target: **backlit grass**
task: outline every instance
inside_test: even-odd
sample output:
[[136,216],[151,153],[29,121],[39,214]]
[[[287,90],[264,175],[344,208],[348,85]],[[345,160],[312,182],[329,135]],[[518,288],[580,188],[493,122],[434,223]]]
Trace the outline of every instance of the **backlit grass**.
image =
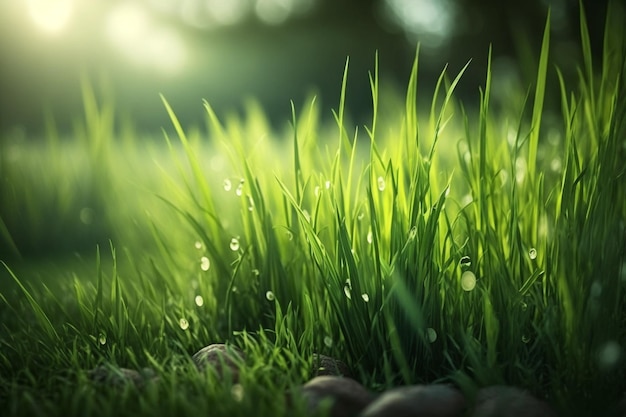
[[[85,113],[71,138],[58,138],[51,118],[47,137],[38,142],[3,140],[0,161],[3,276],[0,288],[0,408],[10,415],[305,415],[300,402],[288,413],[281,394],[308,379],[313,351],[343,358],[368,388],[377,390],[400,384],[453,381],[470,396],[480,386],[505,383],[523,387],[554,404],[564,416],[606,411],[625,391],[626,180],[626,112],[624,18],[615,4],[607,17],[602,63],[593,62],[584,14],[580,18],[582,57],[577,80],[567,80],[550,63],[550,26],[547,22],[534,81],[527,91],[510,91],[520,105],[517,113],[493,110],[490,58],[478,109],[468,109],[453,95],[464,74],[443,72],[433,91],[429,113],[417,111],[419,53],[416,57],[404,98],[395,117],[380,117],[382,96],[376,60],[371,73],[372,121],[365,126],[351,126],[344,103],[350,87],[348,60],[332,129],[325,125],[317,100],[292,106],[291,127],[285,134],[272,132],[261,109],[251,103],[244,118],[219,119],[206,101],[207,131],[183,129],[165,96],[162,100],[173,124],[163,129],[164,141],[138,138],[132,130],[116,129],[113,106],[84,85]],[[206,344],[225,341],[241,346],[248,355],[241,383],[245,394],[194,370],[189,356]],[[100,388],[88,383],[86,371],[100,364],[156,369],[163,380],[145,390]],[[561,115],[555,119],[543,102],[549,84],[560,86]],[[72,254],[87,241],[94,249]]]

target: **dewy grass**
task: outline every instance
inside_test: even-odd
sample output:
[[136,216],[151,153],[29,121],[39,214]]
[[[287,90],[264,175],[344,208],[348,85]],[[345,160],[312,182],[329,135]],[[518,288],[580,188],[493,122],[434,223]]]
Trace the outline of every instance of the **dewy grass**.
[[[369,388],[376,389],[402,384],[450,380],[470,395],[479,386],[504,383],[523,387],[553,403],[563,415],[588,415],[608,409],[625,391],[626,184],[623,163],[626,152],[625,40],[619,7],[613,3],[607,15],[601,67],[594,63],[584,13],[580,20],[583,62],[573,83],[550,65],[550,23],[546,24],[534,88],[513,94],[526,105],[516,114],[497,112],[492,102],[491,58],[477,112],[468,111],[453,95],[466,69],[451,75],[444,70],[435,87],[428,117],[418,114],[418,53],[396,119],[383,118],[377,56],[370,77],[373,121],[363,128],[348,125],[344,100],[349,93],[349,61],[345,67],[332,133],[321,123],[319,106],[313,98],[300,110],[293,102],[289,137],[273,139],[261,109],[249,104],[246,119],[219,119],[208,102],[204,104],[212,142],[207,144],[201,131],[184,130],[166,99],[162,98],[175,130],[164,129],[166,152],[131,135],[116,142],[112,107],[98,104],[95,93],[85,84],[85,120],[77,125],[77,139],[67,142],[58,139],[52,126],[43,150],[9,142],[1,152],[2,191],[3,250],[15,252],[46,234],[50,218],[60,217],[65,235],[87,233],[86,226],[97,224],[99,239],[107,232],[114,242],[100,244],[95,262],[74,261],[60,271],[43,264],[35,272],[6,257],[0,291],[0,408],[8,415],[198,415],[287,415],[282,394],[307,378],[313,351],[343,358]],[[189,355],[209,343],[225,341],[241,346],[248,355],[236,396],[229,385],[193,371]],[[97,388],[88,382],[86,371],[97,365],[156,368],[163,381],[144,391]],[[547,86],[559,84],[562,116],[556,124],[543,103]],[[46,181],[69,187],[50,188],[28,173],[29,162],[46,168]],[[88,167],[60,157],[70,151],[87,157]],[[292,415],[305,415],[305,407],[296,400]],[[39,208],[52,201],[53,215]]]

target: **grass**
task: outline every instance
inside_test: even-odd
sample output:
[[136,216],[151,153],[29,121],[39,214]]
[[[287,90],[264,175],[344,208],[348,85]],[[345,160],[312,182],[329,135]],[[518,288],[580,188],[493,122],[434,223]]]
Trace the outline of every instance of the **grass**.
[[[271,131],[262,110],[251,102],[244,117],[219,120],[209,103],[205,103],[208,131],[183,129],[166,99],[162,98],[173,125],[163,130],[166,148],[127,129],[116,130],[113,103],[84,84],[85,115],[70,139],[60,138],[50,117],[47,137],[40,143],[4,141],[0,158],[3,277],[0,287],[0,407],[8,415],[287,415],[305,415],[302,403],[288,413],[281,394],[308,379],[313,351],[343,358],[368,388],[379,390],[400,384],[452,381],[470,396],[480,386],[503,383],[521,386],[554,404],[562,415],[598,415],[616,403],[626,389],[624,350],[626,343],[626,194],[623,163],[626,155],[626,75],[623,15],[615,2],[608,12],[601,64],[594,61],[583,11],[580,20],[582,57],[577,79],[571,81],[550,65],[550,24],[548,19],[532,88],[509,92],[515,105],[499,109],[492,101],[491,58],[477,109],[466,109],[453,93],[464,74],[441,73],[426,117],[418,109],[418,52],[402,102],[388,103],[380,86],[377,61],[370,75],[372,122],[363,128],[350,125],[346,107],[349,61],[346,65],[333,130],[322,122],[320,107],[314,98],[300,108],[292,103],[291,128],[283,135]],[[241,379],[244,395],[233,395],[232,385],[195,371],[189,356],[206,344],[225,341],[240,346],[248,355]],[[89,384],[86,371],[102,363],[134,368],[155,367],[163,382],[139,392],[135,388],[109,389]],[[553,117],[543,100],[555,84],[560,92],[561,117]],[[91,253],[72,253],[87,243],[94,245]]]

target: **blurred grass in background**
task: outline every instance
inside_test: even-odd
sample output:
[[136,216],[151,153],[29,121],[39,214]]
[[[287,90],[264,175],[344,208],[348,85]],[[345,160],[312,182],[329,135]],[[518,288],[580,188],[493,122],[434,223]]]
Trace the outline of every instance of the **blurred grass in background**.
[[[211,104],[205,101],[206,128],[185,129],[165,96],[162,101],[173,125],[164,128],[164,144],[139,134],[115,120],[113,101],[83,82],[84,116],[75,121],[73,135],[61,139],[50,116],[43,143],[8,137],[0,143],[2,258],[7,267],[0,286],[2,327],[0,342],[0,397],[12,415],[25,410],[55,415],[86,409],[108,416],[118,412],[112,404],[127,404],[127,411],[167,415],[168,411],[190,414],[184,403],[202,389],[215,399],[228,394],[188,371],[188,354],[211,342],[230,341],[252,352],[243,382],[268,413],[285,414],[274,396],[306,378],[306,366],[313,351],[344,358],[367,386],[377,389],[405,383],[452,379],[469,395],[478,386],[504,382],[521,386],[555,404],[564,415],[585,415],[613,404],[624,393],[626,198],[624,167],[626,127],[624,17],[616,3],[608,13],[601,63],[593,62],[584,13],[579,20],[583,60],[573,84],[550,65],[550,20],[546,26],[532,88],[507,91],[509,102],[494,104],[490,57],[477,109],[466,107],[453,94],[465,73],[443,71],[432,92],[418,88],[418,53],[403,98],[381,88],[377,58],[370,74],[372,118],[364,127],[350,123],[345,104],[351,88],[347,63],[332,126],[326,123],[316,98],[292,106],[291,129],[275,132],[260,106],[250,101],[244,116],[218,117]],[[83,371],[102,362],[132,367],[153,366],[165,375],[165,383],[137,406],[124,394],[92,392]],[[544,107],[547,84],[560,85],[561,115],[554,115]],[[251,406],[226,401],[223,413],[243,416]],[[432,94],[430,111],[422,113],[416,105],[418,95]]]

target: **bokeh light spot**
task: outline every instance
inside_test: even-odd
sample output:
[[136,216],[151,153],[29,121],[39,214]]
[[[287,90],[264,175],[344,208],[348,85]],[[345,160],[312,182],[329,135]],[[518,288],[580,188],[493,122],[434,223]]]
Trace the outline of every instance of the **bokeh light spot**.
[[28,11],[31,18],[36,25],[42,30],[48,33],[58,33],[68,24],[73,13],[74,5],[72,0],[27,0]]
[[183,69],[187,60],[187,51],[184,41],[179,33],[174,28],[161,24],[157,25],[152,16],[140,3],[125,2],[114,7],[108,16],[106,24],[106,34],[111,42],[128,60],[142,68],[151,70],[164,75],[175,75]]

